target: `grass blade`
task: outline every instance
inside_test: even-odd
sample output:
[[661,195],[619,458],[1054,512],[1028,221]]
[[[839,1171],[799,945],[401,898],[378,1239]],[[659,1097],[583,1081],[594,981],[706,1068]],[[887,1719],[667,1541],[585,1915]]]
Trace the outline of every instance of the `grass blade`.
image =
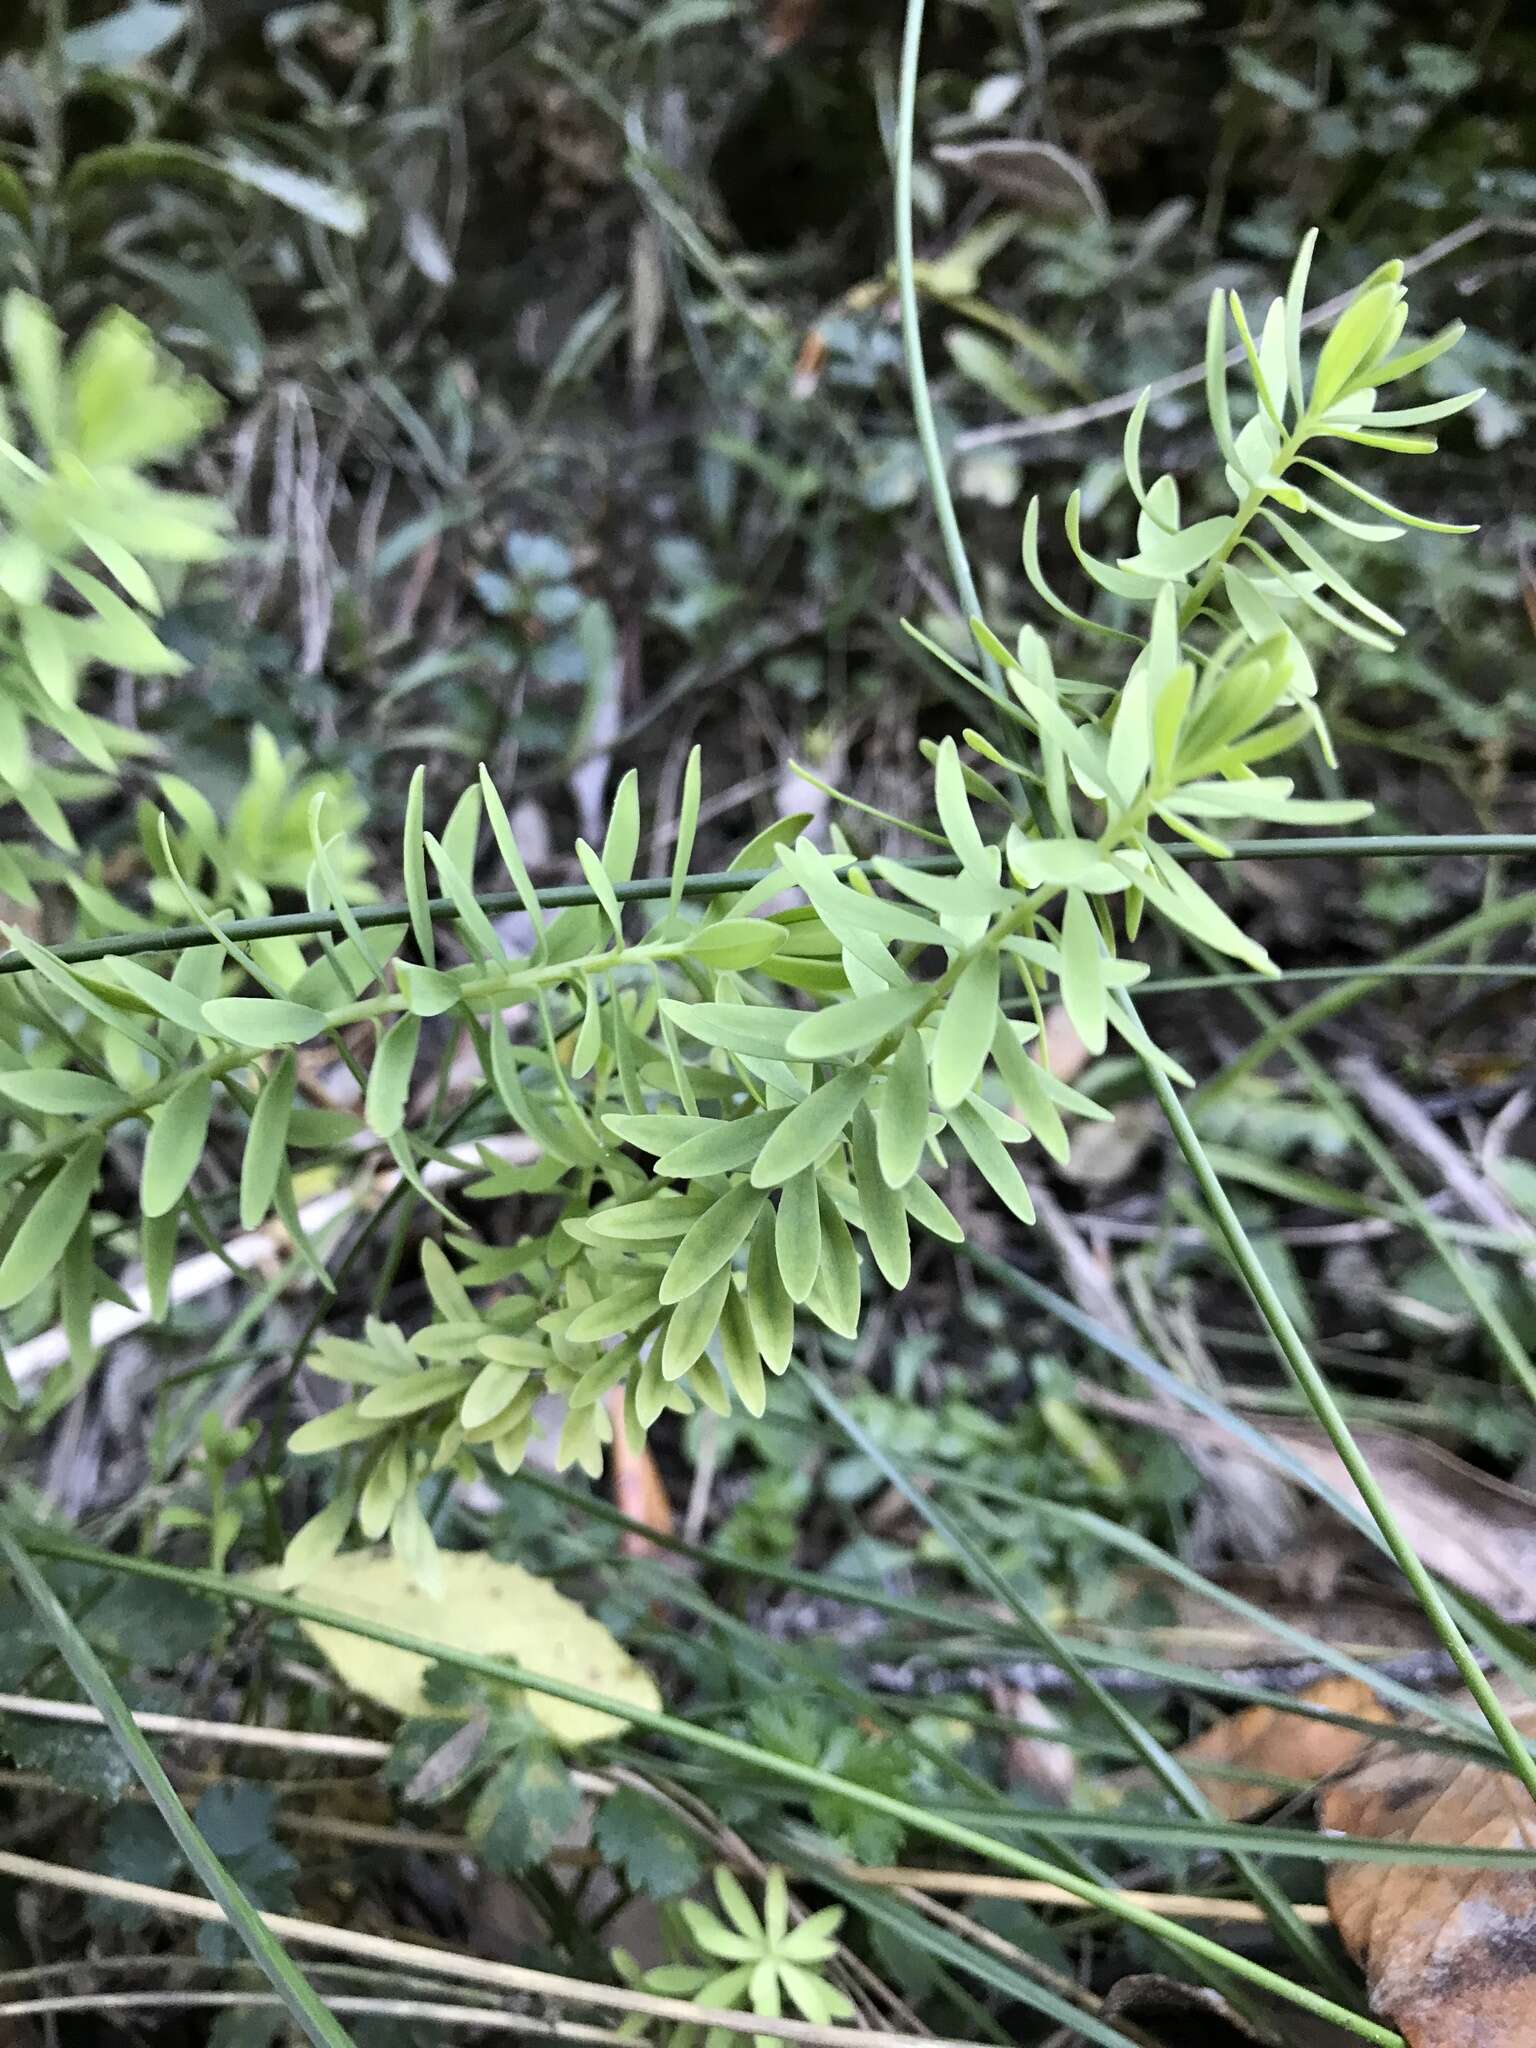
[[350,2036],[334,2019],[200,1833],[92,1648],[16,1537],[8,1518],[0,1513],[0,1549],[19,1586],[79,1684],[100,1713],[190,1865],[281,1999],[294,2023],[317,2048],[354,2048]]

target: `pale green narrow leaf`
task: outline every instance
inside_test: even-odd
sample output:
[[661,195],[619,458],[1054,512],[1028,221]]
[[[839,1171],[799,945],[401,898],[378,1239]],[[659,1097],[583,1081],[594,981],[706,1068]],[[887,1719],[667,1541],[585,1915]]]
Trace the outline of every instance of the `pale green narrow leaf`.
[[545,928],[542,907],[512,830],[509,818],[483,762],[479,769],[479,779],[487,814],[499,852],[532,927],[536,951],[541,957],[544,949]]
[[961,762],[953,738],[946,736],[940,746],[935,765],[935,797],[941,824],[950,844],[965,870],[990,884],[996,880],[996,859],[983,842],[972,813]]
[[445,892],[452,900],[461,931],[467,943],[487,962],[497,963],[505,959],[505,951],[479,904],[464,873],[444,846],[429,833],[424,835],[424,843],[437,871]]
[[911,1266],[910,1242],[906,1208],[899,1194],[888,1185],[879,1167],[876,1127],[868,1107],[861,1104],[854,1117],[851,1154],[864,1231],[876,1264],[887,1283],[898,1290],[906,1286]]
[[1101,968],[1101,938],[1090,900],[1085,894],[1074,890],[1068,894],[1062,925],[1060,986],[1063,1004],[1085,1047],[1096,1056],[1104,1051],[1107,1040],[1107,1004],[1105,984]]
[[922,1228],[946,1242],[963,1243],[967,1234],[935,1191],[919,1177],[915,1176],[899,1191],[909,1212]]
[[14,289],[6,297],[3,314],[3,338],[15,387],[40,440],[51,449],[64,431],[63,405],[62,342],[58,327],[40,301]]
[[881,1173],[890,1188],[902,1189],[915,1175],[928,1134],[930,1103],[927,1056],[920,1035],[915,1030],[909,1031],[887,1066],[876,1108],[877,1148]]
[[321,227],[353,239],[363,235],[369,218],[366,202],[360,194],[291,167],[255,157],[243,148],[228,148],[221,159],[223,171],[236,183],[257,191]]
[[212,1084],[209,1075],[198,1073],[185,1080],[153,1116],[141,1174],[141,1208],[147,1217],[161,1216],[175,1210],[201,1157],[207,1136],[212,1097]]
[[368,1077],[364,1111],[369,1125],[380,1137],[389,1138],[400,1130],[404,1121],[411,1080],[421,1032],[421,1019],[414,1014],[407,1014],[395,1020],[380,1040]]
[[696,834],[701,800],[701,748],[695,745],[690,751],[685,770],[679,807],[667,908],[668,916],[675,914],[682,899],[683,886],[687,878]]
[[836,1333],[849,1339],[857,1335],[861,1304],[860,1260],[847,1223],[825,1187],[817,1188],[821,1230],[821,1256],[816,1280],[806,1305]]
[[412,933],[422,962],[430,969],[436,961],[435,934],[428,905],[429,899],[426,877],[424,835],[424,766],[418,765],[413,772],[408,787],[402,837],[402,859],[404,886]]
[[128,1098],[112,1083],[72,1071],[39,1068],[0,1073],[0,1097],[39,1113],[70,1116],[95,1116],[114,1113],[126,1105]]
[[931,990],[918,986],[904,989],[894,988],[831,1003],[826,1008],[797,1022],[787,1041],[787,1051],[795,1059],[821,1060],[864,1051],[878,1040],[905,1027],[931,999]]
[[259,1050],[270,1050],[297,1045],[317,1036],[326,1029],[326,1016],[310,1007],[281,999],[235,997],[214,999],[201,1005],[201,1030],[230,1043]]
[[103,1140],[93,1134],[69,1153],[27,1213],[0,1264],[0,1309],[12,1308],[46,1278],[63,1257],[95,1188],[103,1151]]
[[604,873],[615,883],[626,883],[632,878],[639,844],[640,816],[637,772],[631,768],[622,778],[615,796],[600,856]]
[[571,1052],[570,1069],[573,1078],[581,1079],[591,1072],[602,1050],[603,1030],[602,990],[598,979],[595,975],[587,983],[583,1019]]
[[1324,344],[1314,374],[1309,406],[1314,415],[1325,413],[1367,355],[1401,297],[1401,288],[1394,283],[1384,282],[1359,293],[1335,323]]
[[1218,288],[1212,292],[1209,304],[1204,365],[1207,408],[1217,445],[1228,463],[1236,461],[1235,442],[1231,425],[1226,366],[1227,332],[1226,304]]
[[719,972],[747,970],[760,965],[779,951],[786,936],[784,928],[765,919],[728,918],[698,927],[684,942],[688,955],[712,971]]
[[933,1097],[939,1108],[947,1110],[960,1101],[976,1086],[994,1036],[999,992],[999,955],[991,946],[984,946],[966,966],[942,1008],[933,1042],[930,1064]]
[[740,1182],[718,1198],[693,1224],[674,1253],[659,1287],[658,1300],[663,1306],[676,1304],[705,1285],[723,1267],[728,1266],[753,1229],[766,1197],[748,1182]]
[[674,1308],[662,1340],[661,1359],[663,1377],[670,1381],[681,1378],[698,1360],[718,1328],[725,1298],[731,1284],[730,1270],[726,1265],[713,1278],[683,1300]]
[[575,843],[575,850],[586,881],[591,888],[612,928],[616,943],[622,945],[622,909],[614,892],[612,883],[599,857],[584,839],[578,838]]
[[152,1320],[162,1321],[167,1314],[171,1276],[174,1270],[176,1246],[179,1233],[179,1211],[173,1210],[162,1216],[141,1218],[140,1241],[142,1265]]
[[1010,1211],[1027,1225],[1035,1221],[1034,1206],[1009,1150],[974,1106],[963,1102],[951,1114],[950,1125],[977,1169]]
[[991,1055],[1003,1082],[1013,1100],[1022,1121],[1053,1159],[1063,1163],[1070,1157],[1070,1140],[1056,1105],[1052,1100],[1041,1068],[1021,1044],[1009,1019],[999,1012]]
[[677,1027],[706,1044],[749,1057],[785,1059],[789,1035],[800,1020],[799,1013],[755,1005],[714,1002],[690,1003],[668,998],[660,1003],[661,1014]]
[[241,1165],[240,1194],[240,1221],[244,1230],[254,1230],[267,1215],[285,1158],[296,1083],[296,1064],[292,1052],[286,1052],[263,1084],[251,1121]]
[[779,1269],[776,1245],[777,1216],[765,1211],[760,1215],[753,1232],[749,1251],[745,1300],[756,1343],[768,1369],[776,1374],[784,1372],[791,1356],[794,1330],[794,1305],[784,1285]]
[[790,1112],[786,1109],[717,1120],[697,1128],[680,1143],[661,1152],[655,1170],[663,1176],[690,1179],[730,1172],[755,1163],[768,1137],[780,1126]]
[[793,1109],[769,1136],[751,1170],[752,1186],[768,1189],[781,1184],[812,1165],[840,1136],[873,1078],[866,1067],[856,1067],[840,1070]]
[[735,1285],[727,1289],[722,1308],[720,1323],[721,1355],[727,1379],[745,1409],[755,1418],[762,1417],[766,1407],[766,1389],[763,1373],[763,1362],[753,1324],[746,1303]]
[[[152,972],[130,957],[110,955],[102,964],[111,970],[113,977],[126,992],[156,1014],[194,1038],[204,1034],[208,1028],[203,1020],[203,1003],[178,984]],[[189,950],[181,959],[190,961],[194,954]]]
[[1301,415],[1306,403],[1301,351],[1302,327],[1307,287],[1318,231],[1312,227],[1304,236],[1291,271],[1284,302],[1284,325],[1287,378],[1297,418]]
[[775,1225],[775,1248],[779,1273],[788,1299],[797,1304],[806,1301],[814,1285],[821,1258],[821,1226],[816,1175],[806,1168],[785,1185],[780,1194]]
[[422,1019],[444,1014],[456,1005],[461,996],[461,984],[454,976],[424,965],[407,962],[396,962],[395,969],[397,984],[411,1012]]

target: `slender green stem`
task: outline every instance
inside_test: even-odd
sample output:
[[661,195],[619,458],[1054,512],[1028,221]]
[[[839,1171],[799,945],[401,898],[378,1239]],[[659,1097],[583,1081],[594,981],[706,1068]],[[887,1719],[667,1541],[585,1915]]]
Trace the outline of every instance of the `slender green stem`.
[[[945,459],[938,433],[926,376],[923,372],[914,242],[913,175],[917,97],[925,0],[907,0],[899,74],[894,176],[894,222],[900,313],[913,417],[950,574],[967,620],[981,616],[981,604],[947,482]],[[979,650],[984,677],[995,691],[1000,680],[995,662],[984,648]]]
[[293,2020],[317,2048],[354,2048],[349,2035],[334,2019],[192,1821],[154,1753],[88,1642],[40,1573],[5,1515],[0,1514],[0,1551],[22,1591],[80,1685],[99,1712],[187,1860],[276,1991]]
[[[465,1651],[243,1581],[225,1580],[211,1573],[107,1554],[42,1530],[15,1531],[28,1549],[59,1558],[157,1579],[303,1621],[341,1630],[530,1691],[613,1716],[638,1729],[724,1758],[808,1791],[833,1795],[1024,1876],[1058,1885],[1085,1904],[1252,1985],[1385,2048],[1404,2048],[1399,2035],[1124,1897],[1120,1893],[1016,1849],[984,1831],[714,1729],[525,1669],[512,1662]],[[1371,1860],[1391,1852],[1382,1845],[1365,1844]],[[1033,1826],[1035,1816],[1020,1815],[1020,1825]]]
[[[1502,979],[1513,981],[1536,979],[1536,963],[1462,961],[1408,966],[1397,960],[1362,967],[1354,966],[1283,968],[1272,974],[1249,970],[1221,971],[1205,974],[1155,977],[1136,986],[1143,996],[1223,990],[1277,988],[1292,984],[1320,983],[1332,986],[1355,981],[1386,982],[1400,980],[1416,981],[1438,978],[1469,981]],[[1277,1028],[1283,1027],[1284,1019],[1271,1019]]]
[[[1368,835],[1325,834],[1308,837],[1280,836],[1228,843],[1230,857],[1241,860],[1347,858],[1411,860],[1460,854],[1472,858],[1536,857],[1536,834]],[[50,949],[52,958],[67,967],[100,962],[110,957],[179,952],[216,943],[202,924],[191,923],[135,929]],[[342,935],[343,923],[337,912],[318,910],[222,921],[222,935],[237,945],[270,938]],[[740,894],[771,878],[773,869],[740,869],[687,876],[679,892],[684,899]],[[410,925],[409,906],[402,901],[356,906],[351,915],[363,930]],[[667,899],[674,885],[670,877],[654,876],[612,885],[620,903]],[[541,889],[538,900],[545,909],[591,906],[599,900],[588,885],[561,884]],[[476,891],[476,903],[491,916],[522,910],[522,896],[509,890]],[[1220,858],[1203,848],[1179,841],[1164,848],[1169,857],[1188,863],[1202,863]],[[425,909],[435,923],[454,924],[460,913],[451,897],[428,898]],[[950,856],[917,857],[905,864],[920,872],[953,874],[959,866]],[[0,977],[33,971],[31,963],[13,950],[0,953]],[[1504,914],[1485,928],[1498,929],[1518,920]],[[852,863],[849,871],[866,872],[867,863]]]
[[[1435,1582],[1408,1541],[1319,1368],[1314,1363],[1253,1246],[1173,1085],[1151,1059],[1143,1061],[1144,1071],[1238,1271],[1269,1328],[1279,1352],[1299,1384],[1393,1556],[1520,1781],[1536,1800],[1536,1760],[1509,1716],[1456,1623]],[[1122,991],[1119,1001],[1132,1015],[1135,1010]]]

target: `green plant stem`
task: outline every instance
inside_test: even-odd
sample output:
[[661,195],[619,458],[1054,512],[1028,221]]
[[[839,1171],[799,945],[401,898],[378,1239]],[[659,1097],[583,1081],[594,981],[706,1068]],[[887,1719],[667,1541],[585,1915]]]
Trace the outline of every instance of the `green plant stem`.
[[[894,173],[894,227],[901,325],[907,364],[921,363],[920,319],[915,268],[913,186],[917,91],[925,7],[924,0],[907,0],[899,71]],[[946,467],[926,377],[908,375],[914,421],[950,574],[966,618],[981,617],[982,608],[946,479]],[[984,648],[979,650],[984,677],[995,692],[1000,682],[996,664]]]
[[[1259,1258],[1172,1083],[1151,1060],[1143,1060],[1144,1071],[1238,1271],[1270,1331],[1279,1352],[1301,1388],[1386,1544],[1520,1781],[1536,1801],[1536,1761],[1473,1654],[1434,1581],[1409,1543],[1319,1368],[1314,1363]],[[1134,1016],[1134,1008],[1121,991],[1119,1002]]]
[[[1228,842],[1231,859],[1243,860],[1346,858],[1415,860],[1444,856],[1536,858],[1536,834],[1390,835],[1285,836]],[[218,943],[203,925],[190,923],[136,929],[50,949],[52,958],[68,967],[120,956],[171,953]],[[222,921],[222,936],[237,944],[271,938],[343,935],[343,921],[335,911],[301,911]],[[685,898],[740,894],[771,878],[773,869],[710,871],[686,877],[679,893]],[[363,930],[410,925],[409,905],[394,901],[356,906],[351,915]],[[672,878],[655,875],[612,885],[620,903],[668,899]],[[584,884],[560,884],[541,889],[538,898],[545,909],[592,906],[599,901],[594,891]],[[474,892],[479,907],[491,916],[522,910],[522,897],[513,889]],[[1217,860],[1206,848],[1175,841],[1164,848],[1169,857],[1191,864]],[[432,897],[424,906],[434,923],[453,924],[461,915],[451,897]],[[919,872],[954,874],[959,863],[949,856],[917,857],[904,864]],[[25,958],[11,950],[0,953],[0,977],[34,971]],[[1486,928],[1493,931],[1518,920],[1505,915]],[[868,872],[868,863],[855,862],[845,872]]]
[[178,1847],[270,1983],[295,2023],[317,2048],[353,2048],[351,2038],[330,2014],[192,1821],[158,1760],[88,1642],[38,1570],[4,1514],[0,1512],[0,1550],[17,1583],[159,1811]]
[[[607,1714],[655,1735],[709,1752],[813,1792],[831,1794],[1020,1874],[1059,1886],[1081,1902],[1225,1972],[1384,2048],[1404,2048],[1399,2035],[1191,1930],[1125,1898],[1116,1892],[1012,1847],[979,1829],[710,1728],[527,1670],[508,1661],[461,1650],[242,1581],[225,1580],[211,1573],[107,1554],[40,1530],[14,1532],[27,1549],[62,1559],[153,1578],[304,1621],[338,1629],[523,1689]],[[1033,1826],[1035,1816],[1020,1815],[1020,1825]],[[1383,1845],[1369,1844],[1368,1849],[1390,1855]],[[1119,1825],[1111,1820],[1103,1824],[1110,1833]]]

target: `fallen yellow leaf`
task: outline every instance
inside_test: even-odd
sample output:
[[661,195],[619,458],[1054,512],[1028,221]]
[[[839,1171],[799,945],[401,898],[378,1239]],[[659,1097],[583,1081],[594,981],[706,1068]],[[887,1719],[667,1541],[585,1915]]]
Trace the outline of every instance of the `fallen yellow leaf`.
[[[298,1597],[362,1620],[383,1624],[442,1645],[490,1657],[504,1657],[531,1672],[653,1711],[662,1706],[655,1680],[604,1627],[570,1599],[518,1565],[478,1553],[442,1552],[442,1596],[435,1599],[414,1582],[407,1567],[388,1549],[340,1554],[292,1591]],[[333,1626],[303,1622],[304,1632],[352,1690],[405,1717],[435,1711],[423,1687],[430,1659]],[[617,1734],[626,1726],[622,1718],[537,1693],[510,1689],[558,1742],[570,1747]],[[275,1570],[267,1568],[252,1577],[275,1582]]]

